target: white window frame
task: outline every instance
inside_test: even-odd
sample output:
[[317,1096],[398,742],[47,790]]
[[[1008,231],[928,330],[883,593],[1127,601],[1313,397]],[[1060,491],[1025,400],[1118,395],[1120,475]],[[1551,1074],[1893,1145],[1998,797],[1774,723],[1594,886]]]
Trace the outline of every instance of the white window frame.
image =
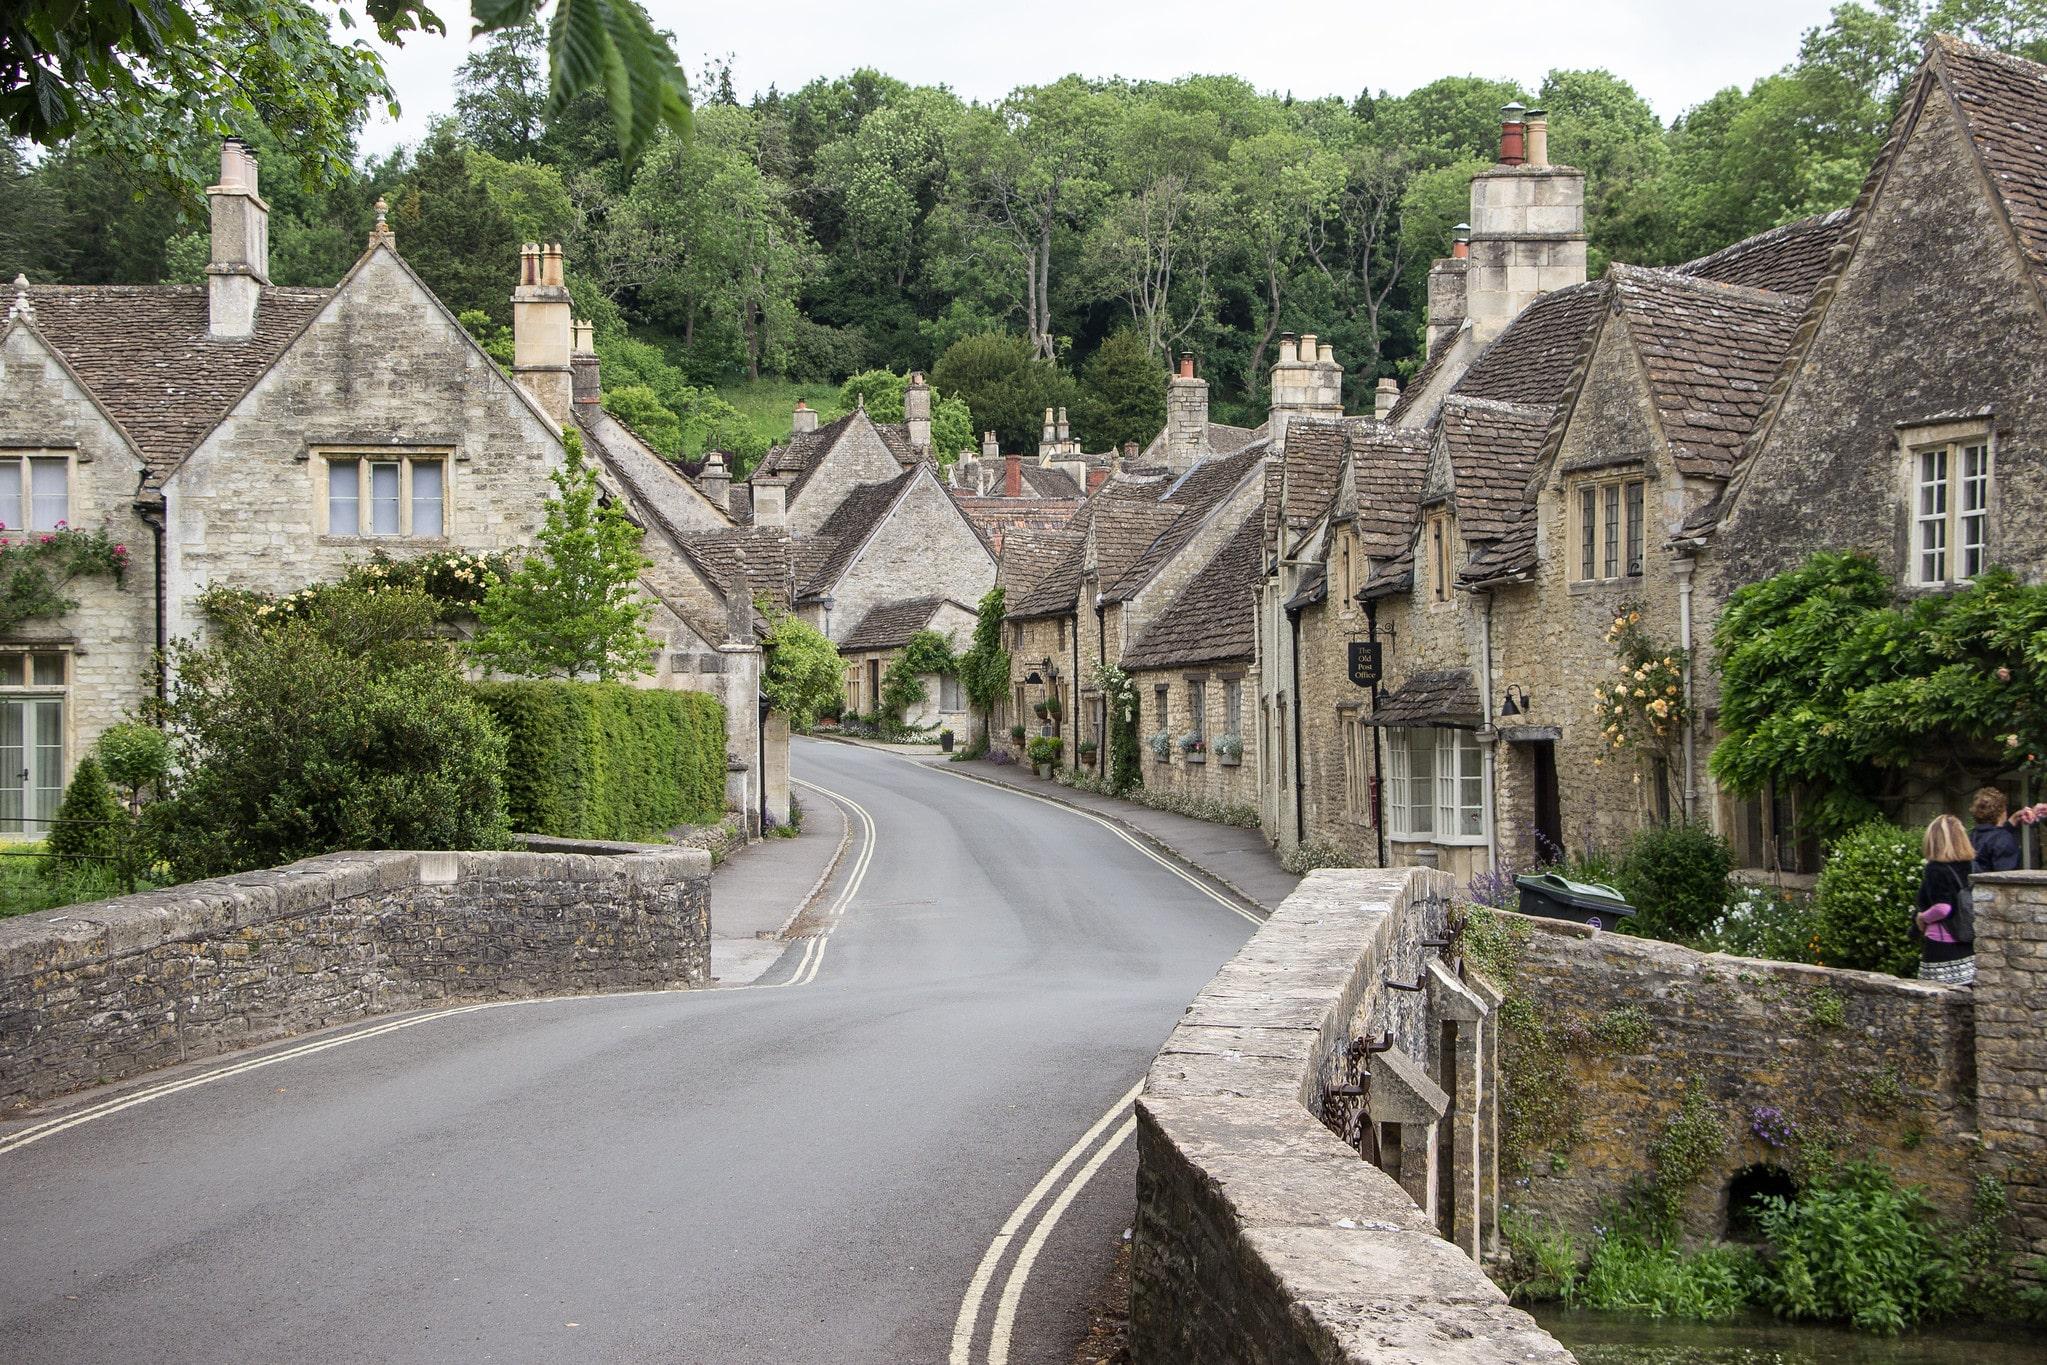
[[1992,434],[1980,430],[1924,432],[1906,445],[1906,473],[1910,527],[1908,581],[1917,588],[1941,588],[1966,584],[1989,566],[1991,511],[1996,490],[1995,450]]
[[1571,483],[1565,500],[1568,514],[1569,576],[1572,583],[1617,582],[1642,576],[1646,564],[1648,498],[1646,477],[1638,471],[1620,477],[1579,479]]
[[[454,513],[453,474],[455,461],[452,450],[407,448],[399,449],[348,448],[320,450],[314,453],[315,479],[314,500],[320,535],[349,542],[410,540],[437,544],[449,540]],[[397,532],[379,532],[364,528],[373,523],[372,466],[396,464],[399,471],[398,509],[399,525]],[[417,534],[414,528],[415,469],[420,465],[437,465],[440,479],[440,528],[437,533]],[[352,464],[356,467],[357,529],[352,532],[335,530],[332,523],[332,471],[337,465]]]
[[[0,456],[0,465],[14,465],[19,484],[12,507],[0,499],[0,539],[19,538],[71,528],[76,504],[76,452],[68,449],[39,448],[9,451]],[[64,506],[62,515],[52,519],[49,525],[37,526],[34,511],[33,470],[37,464],[62,466],[64,477]]]
[[[1442,727],[1388,728],[1388,776],[1386,820],[1390,836],[1399,841],[1472,846],[1486,843],[1485,754],[1473,730]],[[1426,754],[1429,771],[1418,773],[1415,757]],[[1418,814],[1429,822],[1424,829]]]
[[[37,789],[47,794],[39,809],[35,791],[22,791],[21,816],[0,824],[0,839],[40,840],[48,836],[70,776],[72,708],[70,694],[75,674],[75,658],[70,650],[57,648],[14,647],[0,652],[21,660],[22,680],[19,684],[0,680],[0,705],[16,702],[54,704],[58,707],[58,735],[55,780]],[[39,778],[47,776],[32,751],[36,746],[32,730],[34,710],[23,711],[23,760]],[[62,677],[56,683],[36,681],[35,671],[37,658],[55,658]],[[13,770],[0,774],[0,783],[19,784],[22,780]]]

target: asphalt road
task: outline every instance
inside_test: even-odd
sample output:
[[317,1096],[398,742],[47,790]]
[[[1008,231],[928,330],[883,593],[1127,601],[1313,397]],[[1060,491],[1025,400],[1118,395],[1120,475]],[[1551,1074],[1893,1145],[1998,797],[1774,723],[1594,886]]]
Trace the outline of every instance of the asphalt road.
[[[999,1230],[1063,1155],[1073,1155],[990,1265],[969,1357],[988,1359],[1003,1293],[1012,1293],[1012,1362],[1069,1361],[1083,1306],[1130,1214],[1130,1144],[1110,1150],[1121,1116],[1080,1152],[1072,1145],[1133,1086],[1190,998],[1254,927],[1103,827],[1060,809],[869,750],[798,741],[796,773],[859,802],[874,818],[873,856],[818,959],[816,945],[795,944],[763,983],[815,975],[798,985],[524,1003],[431,1019],[137,1104],[0,1155],[0,1362],[409,1361],[946,1362],[963,1296]],[[1044,1215],[1070,1187],[1070,1203],[1023,1280],[1014,1273]]]

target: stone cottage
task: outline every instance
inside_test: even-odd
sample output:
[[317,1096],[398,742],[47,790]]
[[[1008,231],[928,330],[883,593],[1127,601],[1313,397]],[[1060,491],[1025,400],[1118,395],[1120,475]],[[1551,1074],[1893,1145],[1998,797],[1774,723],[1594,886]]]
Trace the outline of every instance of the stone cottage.
[[[399,557],[430,551],[517,552],[534,544],[564,451],[562,429],[576,419],[574,337],[559,247],[527,247],[514,297],[516,362],[509,377],[488,358],[405,263],[381,218],[361,258],[334,289],[283,289],[269,283],[267,221],[254,154],[235,139],[223,144],[220,182],[209,189],[213,244],[205,286],[44,286],[16,280],[0,340],[0,444],[13,453],[13,470],[0,469],[0,503],[16,500],[0,521],[26,534],[104,533],[123,548],[125,571],[74,580],[75,610],[8,623],[1,637],[0,768],[21,778],[0,785],[0,832],[35,834],[52,815],[77,755],[163,685],[153,662],[172,639],[204,631],[203,595],[214,586],[276,590],[334,577],[379,552]],[[651,685],[713,690],[736,718],[756,711],[760,656],[751,618],[708,590],[692,601],[662,588],[693,572],[651,535],[646,590],[663,647]],[[756,813],[765,805],[760,725],[733,724],[731,804]],[[617,466],[599,456],[607,486],[645,520],[654,502],[619,489]]]
[[[845,666],[844,708],[849,715],[870,715],[879,712],[884,677],[915,636],[926,630],[946,639],[956,655],[970,647],[977,618],[976,608],[961,601],[933,597],[886,603],[872,608],[838,645]],[[968,735],[969,707],[959,676],[949,672],[920,673],[921,698],[904,711],[902,721],[910,727],[944,727],[961,737]]]

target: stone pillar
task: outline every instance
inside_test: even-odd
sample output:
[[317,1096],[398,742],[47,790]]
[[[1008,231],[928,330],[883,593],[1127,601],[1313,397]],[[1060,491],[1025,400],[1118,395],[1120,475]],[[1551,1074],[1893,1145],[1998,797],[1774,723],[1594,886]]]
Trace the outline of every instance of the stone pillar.
[[1371,1080],[1368,1101],[1368,1119],[1375,1124],[1393,1124],[1398,1126],[1400,1159],[1397,1171],[1390,1172],[1432,1223],[1439,1220],[1437,1152],[1438,1126],[1448,1108],[1448,1098],[1417,1064],[1397,1050],[1374,1055],[1370,1063]]
[[1983,874],[1974,878],[1976,978],[1974,996],[1978,1128],[1988,1153],[2007,1168],[2004,1175],[2017,1227],[2017,1259],[2022,1277],[2031,1273],[2029,1263],[2047,1255],[2047,872]]
[[1482,1262],[1486,1251],[1481,1187],[1486,1139],[1482,1119],[1495,1081],[1485,1066],[1485,1036],[1491,1031],[1490,1010],[1480,996],[1439,961],[1431,961],[1427,970],[1431,1018],[1453,1022],[1455,1033],[1454,1055],[1443,1059],[1444,1070],[1454,1078],[1448,1123],[1452,1134],[1452,1160],[1449,1175],[1450,1239],[1475,1260]]
[[786,824],[790,818],[789,729],[788,717],[778,712],[770,712],[763,724],[762,785],[767,816],[777,823]]
[[1499,1232],[1500,1189],[1499,1183],[1500,1123],[1500,1032],[1497,1022],[1499,1010],[1504,1001],[1504,994],[1482,974],[1468,969],[1463,980],[1485,1007],[1492,1023],[1482,1031],[1478,1062],[1480,1072],[1487,1082],[1478,1103],[1478,1226],[1485,1258],[1496,1256],[1500,1253]]

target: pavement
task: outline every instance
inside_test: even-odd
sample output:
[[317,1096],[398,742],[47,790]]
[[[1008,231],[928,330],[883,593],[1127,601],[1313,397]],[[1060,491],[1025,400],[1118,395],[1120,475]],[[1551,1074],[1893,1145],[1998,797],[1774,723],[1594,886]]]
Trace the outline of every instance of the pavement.
[[[0,1356],[13,1365],[121,1360],[306,1362],[601,1361],[1067,1365],[1132,1212],[1131,1097],[1148,1064],[1196,991],[1255,929],[1255,917],[1122,828],[895,755],[796,740],[794,775],[828,789],[852,812],[853,844],[777,959],[748,987],[545,1000],[389,1018],[171,1071],[81,1097],[61,1110],[71,1125],[22,1142],[29,1121],[0,1125]],[[796,887],[798,871],[748,867],[749,849],[712,886],[731,906],[728,941],[774,913],[769,898],[741,907],[739,874]]]
[[751,984],[772,967],[788,946],[784,935],[806,908],[822,895],[850,845],[849,824],[841,807],[818,792],[798,788],[794,796],[803,812],[798,835],[770,837],[736,849],[713,871],[710,968],[717,985],[730,986]]

